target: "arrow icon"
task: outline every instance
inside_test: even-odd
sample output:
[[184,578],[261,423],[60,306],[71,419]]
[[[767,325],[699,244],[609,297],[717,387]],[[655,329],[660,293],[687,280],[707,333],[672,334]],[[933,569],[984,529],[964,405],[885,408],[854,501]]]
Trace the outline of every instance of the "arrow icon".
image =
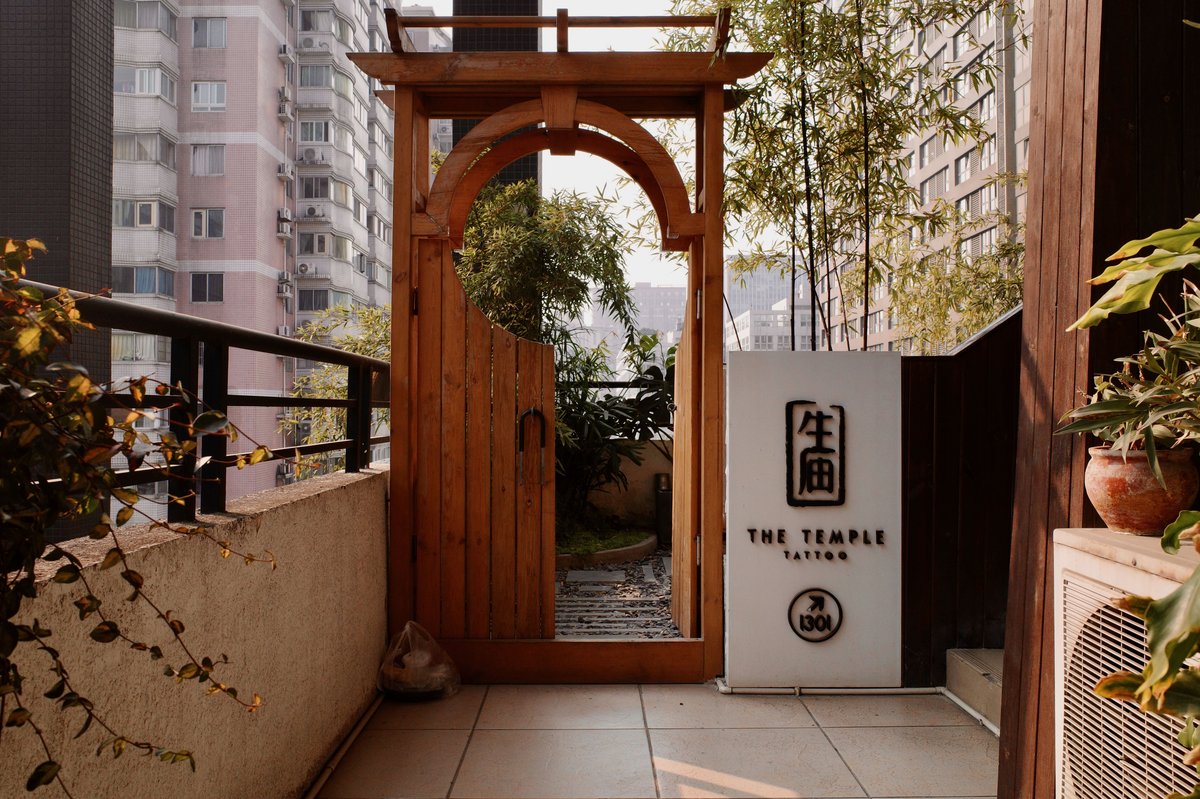
[[823,596],[814,596],[812,599],[812,603],[809,609],[809,613],[816,612],[824,612],[825,604],[825,600]]

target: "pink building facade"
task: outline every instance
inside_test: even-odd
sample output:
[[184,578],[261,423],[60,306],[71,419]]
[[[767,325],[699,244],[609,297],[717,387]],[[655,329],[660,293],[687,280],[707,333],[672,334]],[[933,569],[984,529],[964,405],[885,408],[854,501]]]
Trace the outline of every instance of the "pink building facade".
[[[333,304],[390,305],[392,116],[364,75],[351,65],[346,53],[386,47],[385,0],[260,0],[256,2],[115,0],[113,290],[117,298],[285,336]],[[293,359],[235,350],[230,353],[230,392],[272,396],[290,395],[297,372],[313,366]],[[169,339],[114,332],[114,379],[145,374],[168,380]],[[274,447],[297,443],[281,410],[255,408],[232,411],[232,418],[254,441]],[[230,475],[230,498],[293,480],[289,465],[267,462]]]

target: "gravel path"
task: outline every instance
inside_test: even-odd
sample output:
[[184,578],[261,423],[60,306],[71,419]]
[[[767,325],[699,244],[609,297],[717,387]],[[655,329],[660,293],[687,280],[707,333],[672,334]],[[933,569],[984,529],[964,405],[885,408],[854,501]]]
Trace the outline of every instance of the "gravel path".
[[668,550],[662,550],[642,559],[581,570],[557,570],[556,575],[556,638],[629,638],[650,639],[682,637],[670,618],[670,573],[663,559],[670,554]]

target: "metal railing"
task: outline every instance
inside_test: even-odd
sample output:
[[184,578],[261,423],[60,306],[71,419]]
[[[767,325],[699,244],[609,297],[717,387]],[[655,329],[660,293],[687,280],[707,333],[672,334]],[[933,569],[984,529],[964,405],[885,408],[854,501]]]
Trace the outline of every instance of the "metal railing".
[[[273,458],[300,457],[328,452],[345,451],[345,472],[356,472],[370,464],[370,446],[388,442],[388,436],[371,437],[372,408],[388,406],[389,362],[326,346],[89,294],[70,292],[83,319],[98,327],[169,337],[171,341],[169,389],[164,395],[148,391],[138,399],[131,393],[109,393],[105,400],[108,407],[135,409],[169,408],[169,423],[174,432],[189,429],[190,421],[204,409],[228,414],[230,407],[346,408],[346,437],[333,441],[269,449]],[[230,453],[228,436],[195,434],[196,446],[172,464],[147,465],[115,472],[117,485],[129,486],[168,480],[168,495],[179,500],[167,504],[167,517],[169,522],[194,522],[198,513],[223,512],[226,508],[226,469],[251,456],[252,452]],[[231,393],[229,389],[229,353],[232,348],[348,367],[345,398],[313,398]],[[199,480],[196,475],[197,458],[208,457],[204,468],[217,468],[216,477]],[[58,294],[59,287],[22,279],[21,285],[38,289],[48,297]]]

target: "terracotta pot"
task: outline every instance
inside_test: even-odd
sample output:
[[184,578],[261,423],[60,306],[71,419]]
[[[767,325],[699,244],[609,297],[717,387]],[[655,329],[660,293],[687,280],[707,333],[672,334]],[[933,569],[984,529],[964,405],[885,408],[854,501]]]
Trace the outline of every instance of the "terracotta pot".
[[1141,535],[1157,535],[1176,518],[1179,512],[1190,507],[1196,496],[1200,482],[1190,448],[1158,451],[1158,459],[1166,486],[1165,491],[1155,478],[1144,451],[1132,450],[1125,455],[1113,451],[1107,446],[1089,448],[1090,459],[1085,471],[1085,489],[1088,497],[1110,530]]

